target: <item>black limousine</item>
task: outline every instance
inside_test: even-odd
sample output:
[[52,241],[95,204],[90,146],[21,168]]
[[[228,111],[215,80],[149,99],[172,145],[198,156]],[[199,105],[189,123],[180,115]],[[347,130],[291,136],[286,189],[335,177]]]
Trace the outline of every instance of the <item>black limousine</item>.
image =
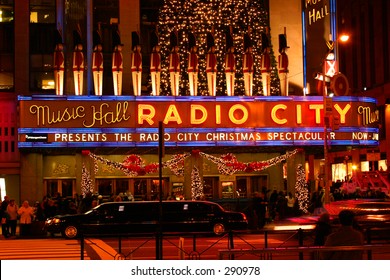
[[[81,233],[88,234],[110,234],[149,233],[153,233],[158,230],[159,222],[159,201],[138,201],[136,202],[109,202],[101,204],[83,214],[69,215],[60,215],[47,219],[45,223],[45,230],[51,234],[60,233],[67,238],[77,238]],[[189,201],[162,201],[161,231],[166,232],[209,232],[218,235],[222,234],[230,230],[246,230],[248,223],[245,214],[238,212],[226,211],[219,204],[206,201]]]

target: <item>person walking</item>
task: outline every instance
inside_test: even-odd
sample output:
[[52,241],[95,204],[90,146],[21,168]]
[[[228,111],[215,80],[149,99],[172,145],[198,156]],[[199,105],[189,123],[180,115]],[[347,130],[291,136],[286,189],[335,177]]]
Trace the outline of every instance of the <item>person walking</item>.
[[10,237],[12,237],[16,236],[16,232],[18,213],[18,207],[14,199],[11,199],[7,207],[8,219],[7,221]]

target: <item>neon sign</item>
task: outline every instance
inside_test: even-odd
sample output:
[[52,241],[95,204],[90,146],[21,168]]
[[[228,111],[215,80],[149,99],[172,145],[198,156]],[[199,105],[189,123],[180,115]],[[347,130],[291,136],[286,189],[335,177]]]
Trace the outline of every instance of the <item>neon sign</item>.
[[[167,146],[244,145],[254,146],[265,145],[322,145],[324,140],[323,129],[324,110],[322,97],[301,97],[297,96],[283,97],[190,97],[135,97],[131,96],[109,97],[101,96],[92,98],[83,96],[58,98],[38,97],[19,97],[20,113],[19,147],[93,147],[116,146],[158,146],[158,121],[163,121],[165,129],[164,139]],[[334,97],[332,101],[332,113],[340,118],[340,129],[336,131],[329,130],[329,140],[332,145],[377,145],[379,131],[377,125],[379,119],[376,113],[376,100],[372,98],[358,97]]]

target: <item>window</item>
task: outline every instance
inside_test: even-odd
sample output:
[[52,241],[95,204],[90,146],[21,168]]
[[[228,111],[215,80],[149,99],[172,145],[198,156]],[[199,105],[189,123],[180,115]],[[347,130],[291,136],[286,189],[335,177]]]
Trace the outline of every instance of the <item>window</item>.
[[129,192],[129,180],[127,179],[117,179],[116,182],[115,190],[115,194],[125,193]]
[[0,91],[14,91],[14,22],[14,11],[13,7],[14,1],[12,0],[0,0],[0,65]]
[[53,63],[54,39],[54,32],[56,28],[56,9],[55,0],[32,0],[30,3],[30,77],[30,90],[37,91],[54,92],[54,88]]
[[73,197],[73,193],[75,192],[75,179],[48,179],[43,182],[46,186],[46,194],[50,197],[56,196],[58,192],[62,197]]
[[248,183],[247,182],[248,178],[246,177],[237,177],[236,180],[237,188],[236,186],[237,193],[236,193],[238,197],[238,193],[240,198],[246,198],[247,196],[247,187]]
[[135,200],[147,200],[147,181],[145,180],[135,180],[134,183],[134,196]]
[[98,193],[103,196],[111,196],[112,192],[113,194],[112,180],[98,179],[97,182]]
[[207,200],[208,200],[219,197],[218,196],[218,177],[203,177],[204,182],[203,183],[203,192],[206,199]]
[[221,198],[234,198],[234,183],[232,182],[222,182],[222,194]]

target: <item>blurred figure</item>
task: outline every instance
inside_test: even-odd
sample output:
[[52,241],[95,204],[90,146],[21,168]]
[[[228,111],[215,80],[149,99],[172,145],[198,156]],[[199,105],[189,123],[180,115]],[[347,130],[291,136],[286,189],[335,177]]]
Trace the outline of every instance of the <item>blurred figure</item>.
[[[338,216],[341,226],[337,231],[329,235],[326,239],[324,246],[364,246],[364,237],[362,233],[353,227],[355,221],[353,212],[349,210],[341,210]],[[363,251],[359,250],[355,251],[332,251],[323,253],[323,259],[332,260],[356,260],[363,259]]]
[[323,246],[328,235],[332,232],[332,228],[330,222],[330,215],[327,213],[323,213],[319,218],[316,224],[316,226],[314,230],[315,235],[314,240],[314,245],[317,246]]
[[2,231],[2,235],[7,238],[9,235],[9,231],[7,222],[8,216],[7,212],[6,212],[8,204],[9,204],[10,200],[8,196],[4,196],[4,199],[1,204],[0,212]]
[[34,207],[34,212],[35,220],[40,221],[45,221],[45,219],[44,208],[43,208],[41,203],[38,201],[36,201]]
[[289,192],[287,198],[286,196],[287,202],[287,214],[289,217],[294,216],[294,209],[295,199],[291,192]]
[[253,202],[253,206],[255,214],[255,215],[257,218],[257,227],[258,229],[262,229],[265,226],[266,222],[266,211],[267,203],[264,192],[255,192],[254,195]]

